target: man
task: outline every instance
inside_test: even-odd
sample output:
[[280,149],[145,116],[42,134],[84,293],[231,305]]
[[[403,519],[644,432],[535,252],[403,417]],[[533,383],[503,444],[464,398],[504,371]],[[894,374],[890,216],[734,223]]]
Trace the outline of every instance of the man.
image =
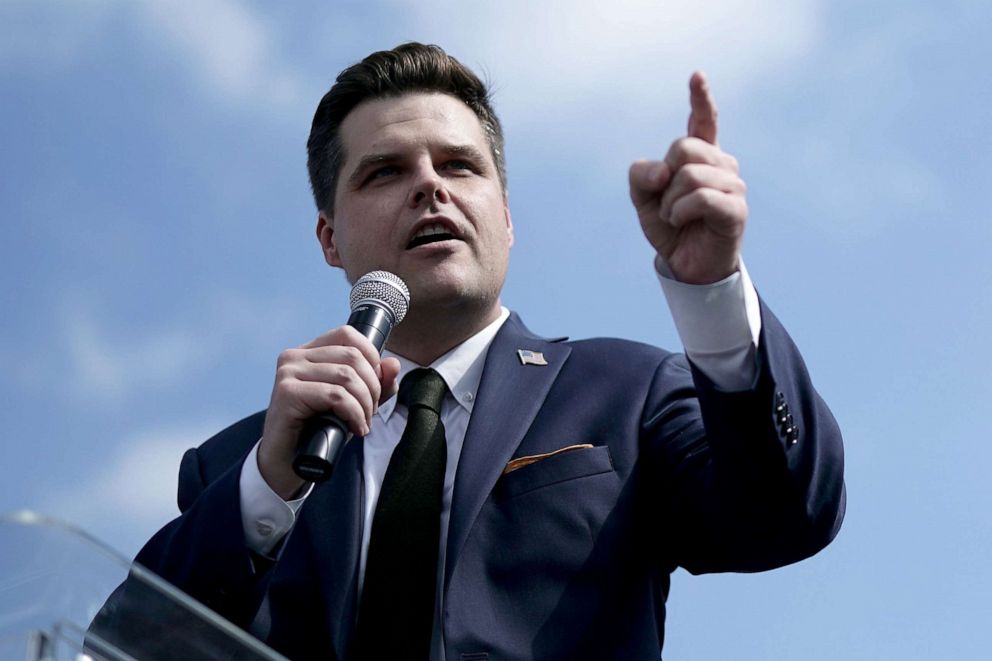
[[[535,337],[499,301],[514,233],[506,194],[502,130],[478,77],[435,46],[409,44],[370,56],[342,73],[317,110],[308,146],[310,176],[318,209],[317,235],[327,264],[343,269],[350,282],[377,268],[395,273],[409,285],[413,306],[390,337],[384,358],[355,330],[343,325],[280,355],[269,409],[238,423],[184,456],[178,497],[183,514],[154,537],[136,559],[292,658],[573,659],[658,659],[670,574],[679,565],[693,572],[764,570],[808,557],[830,542],[840,526],[844,505],[841,436],[783,328],[755,293],[739,258],[747,206],[735,159],[718,148],[716,110],[704,76],[692,75],[688,137],[675,141],[663,161],[636,161],[630,168],[630,194],[646,237],[657,252],[656,266],[689,357],[621,340],[561,341]],[[331,412],[354,432],[328,482],[310,486],[291,470],[299,434],[315,415]],[[430,471],[401,473],[408,449],[407,420],[433,419],[423,447],[440,448]],[[427,379],[438,385],[436,405],[421,404],[396,389]],[[422,516],[420,493],[437,508]],[[435,475],[432,487],[422,487],[423,472]]]

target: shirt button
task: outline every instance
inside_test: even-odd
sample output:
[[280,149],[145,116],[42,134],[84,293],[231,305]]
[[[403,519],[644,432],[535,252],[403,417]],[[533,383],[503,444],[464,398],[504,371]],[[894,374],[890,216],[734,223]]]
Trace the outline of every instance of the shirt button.
[[471,402],[474,400],[474,394],[471,392],[466,392],[463,396],[464,401]]
[[268,520],[261,520],[256,523],[256,529],[259,535],[266,537],[270,536],[274,532],[274,527],[272,522]]

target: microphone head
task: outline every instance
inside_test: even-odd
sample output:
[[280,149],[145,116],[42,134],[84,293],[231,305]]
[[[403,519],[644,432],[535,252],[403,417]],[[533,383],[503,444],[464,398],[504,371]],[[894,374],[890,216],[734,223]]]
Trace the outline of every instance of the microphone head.
[[350,295],[350,307],[352,311],[364,304],[371,304],[386,308],[394,317],[394,325],[400,323],[408,312],[410,301],[410,296],[408,288],[402,280],[394,274],[386,271],[372,271],[359,278],[352,287]]

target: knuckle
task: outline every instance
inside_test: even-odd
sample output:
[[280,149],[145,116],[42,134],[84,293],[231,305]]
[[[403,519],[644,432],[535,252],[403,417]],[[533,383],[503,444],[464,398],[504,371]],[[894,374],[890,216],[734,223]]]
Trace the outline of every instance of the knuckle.
[[350,325],[345,325],[335,329],[340,333],[341,337],[346,338],[350,342],[354,342],[363,337],[361,333],[357,329]]
[[332,339],[335,341],[339,341],[343,338],[349,337],[350,333],[356,330],[350,326],[346,324],[332,329],[327,335],[327,337]]
[[698,155],[702,153],[705,153],[713,146],[702,138],[694,136],[683,138],[686,142],[686,147],[687,151],[692,151],[692,153]]
[[340,385],[332,384],[325,390],[324,401],[328,408],[335,411],[335,413],[342,414],[346,400],[346,391]]
[[363,358],[361,351],[358,348],[351,345],[342,345],[340,348],[340,363],[352,366],[357,365]]
[[298,359],[302,351],[298,349],[286,349],[279,354],[277,358],[277,369],[292,363]]
[[275,385],[273,395],[273,403],[280,402],[285,406],[287,405],[291,407],[295,406],[295,402],[302,402],[304,394],[300,383],[293,379],[280,379]]
[[275,378],[277,385],[282,384],[287,381],[295,380],[295,371],[291,364],[282,364],[277,367]]
[[316,348],[334,347],[350,343],[348,331],[353,329],[346,325],[337,327],[328,331],[315,340],[310,346]]
[[669,154],[673,156],[681,156],[685,154],[691,139],[686,137],[681,137],[672,142],[669,148]]
[[340,386],[331,386],[326,392],[323,403],[327,410],[332,412],[344,421],[350,423],[360,419],[364,418],[364,408],[360,402],[350,393],[344,388]]
[[275,396],[279,397],[291,394],[293,387],[292,379],[281,377],[277,375],[273,389]]
[[716,206],[716,200],[714,196],[715,191],[707,188],[698,188],[691,195],[691,204],[700,210],[700,212],[707,213],[712,211]]
[[701,188],[697,190],[700,194],[705,205],[710,208],[717,208],[722,200],[722,193],[712,188]]
[[345,386],[352,384],[359,380],[356,371],[351,365],[342,363],[335,365],[332,371],[332,378],[334,382],[340,385]]
[[687,188],[694,189],[698,188],[704,185],[705,181],[705,166],[699,164],[691,163],[681,167],[680,174],[684,184]]
[[352,369],[347,363],[335,363],[330,365],[329,372],[329,381],[335,383],[347,382],[349,379],[349,375]]

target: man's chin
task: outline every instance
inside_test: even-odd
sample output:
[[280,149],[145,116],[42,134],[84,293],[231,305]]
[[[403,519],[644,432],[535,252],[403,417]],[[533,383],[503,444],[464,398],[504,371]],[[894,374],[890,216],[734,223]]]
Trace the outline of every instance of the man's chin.
[[498,298],[498,292],[483,290],[475,284],[456,280],[437,279],[423,280],[415,279],[407,282],[411,295],[411,307],[418,308],[429,308],[438,312],[462,310],[468,312],[474,310],[487,310]]
[[468,268],[454,260],[446,260],[442,263],[437,263],[428,268],[405,269],[397,273],[407,285],[410,291],[412,308],[428,307],[439,312],[463,309],[467,312],[474,310],[485,313],[498,300],[502,282],[495,283],[488,273],[477,268]]
[[477,287],[459,269],[449,268],[444,265],[438,265],[433,268],[411,270],[398,274],[403,278],[411,292],[411,298],[418,295],[422,298],[458,298],[470,294],[471,290]]

